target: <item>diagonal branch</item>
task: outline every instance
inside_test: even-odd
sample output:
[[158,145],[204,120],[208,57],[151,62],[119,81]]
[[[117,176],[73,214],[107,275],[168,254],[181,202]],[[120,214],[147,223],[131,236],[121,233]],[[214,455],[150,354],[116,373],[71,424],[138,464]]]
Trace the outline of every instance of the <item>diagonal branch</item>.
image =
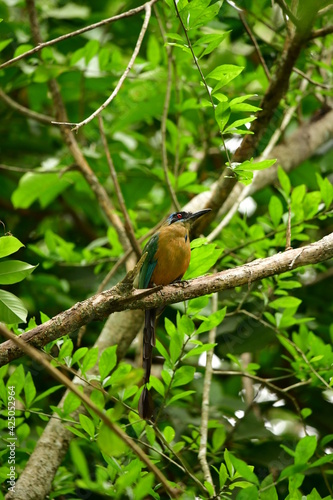
[[46,42],[41,42],[35,47],[23,53],[16,57],[11,59],[0,65],[0,69],[3,69],[17,62],[22,59],[39,52],[44,48],[54,45],[62,41],[82,34],[105,25],[110,24],[119,20],[122,19],[133,16],[145,10],[147,4],[153,5],[159,0],[150,0],[150,1],[142,5],[117,15],[92,24],[88,26],[84,27],[73,32],[68,33]]
[[146,33],[151,15],[151,8],[152,0],[145,5],[145,16],[144,20],[137,42],[130,60],[124,72],[120,78],[114,90],[107,100],[96,110],[88,117],[82,121],[78,123],[73,123],[65,121],[52,122],[53,124],[62,125],[68,125],[73,126],[73,131],[77,131],[81,127],[85,125],[91,121],[103,111],[112,101],[115,98],[128,75],[132,67],[139,52],[145,33]]
[[123,215],[125,223],[124,226],[127,236],[138,259],[140,259],[141,255],[141,250],[137,240],[135,236],[133,228],[126,206],[120,186],[117,175],[111,155],[109,150],[105,133],[104,129],[103,120],[101,116],[99,116],[99,128],[104,149],[112,180],[113,182],[120,209]]
[[[79,387],[69,380],[61,371],[56,369],[49,361],[47,356],[30,345],[10,331],[5,325],[0,324],[0,334],[4,337],[11,340],[15,344],[26,354],[32,359],[36,361],[44,367],[51,375],[55,379],[66,387],[79,398],[84,405],[92,410],[110,430],[118,436],[139,458],[163,485],[164,489],[170,494],[171,498],[176,496],[179,491],[171,487],[164,475],[141,449],[116,423],[112,422],[103,410],[99,407],[85,394],[79,390]],[[11,493],[6,497],[11,499]],[[14,498],[17,496],[14,493]]]
[[[76,330],[89,322],[103,319],[113,312],[129,309],[143,309],[156,308],[216,292],[248,284],[271,276],[276,275],[307,265],[312,265],[333,258],[333,232],[318,241],[303,247],[276,254],[270,257],[255,260],[247,264],[223,271],[212,275],[199,277],[186,283],[165,286],[161,289],[135,290],[131,289],[131,280],[127,275],[123,281],[109,290],[95,295],[84,301],[77,303],[71,308],[57,315],[45,323],[21,335],[24,340],[37,347],[41,347],[53,340]],[[22,351],[11,342],[5,342],[0,345],[0,366],[1,366],[23,355]]]

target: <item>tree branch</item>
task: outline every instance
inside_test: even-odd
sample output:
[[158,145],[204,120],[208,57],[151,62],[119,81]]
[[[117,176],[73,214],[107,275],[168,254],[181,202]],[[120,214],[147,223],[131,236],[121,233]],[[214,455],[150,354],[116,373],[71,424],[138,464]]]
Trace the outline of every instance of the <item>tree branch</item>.
[[139,260],[141,255],[141,250],[137,240],[135,236],[131,221],[127,211],[126,205],[123,196],[118,179],[117,175],[111,155],[109,150],[105,133],[104,129],[103,120],[101,116],[99,116],[99,128],[104,149],[111,176],[114,186],[119,205],[125,221],[124,227],[128,238],[136,255]]
[[[76,304],[71,308],[57,315],[45,323],[21,335],[23,339],[36,347],[41,347],[53,340],[71,332],[92,321],[105,319],[111,313],[128,309],[146,309],[159,307],[204,295],[244,285],[303,266],[322,262],[333,257],[333,232],[315,243],[262,259],[258,259],[247,264],[223,271],[212,275],[199,277],[186,283],[165,286],[161,289],[136,290],[131,289],[128,274],[122,282],[108,290]],[[22,351],[11,342],[5,342],[0,345],[0,366],[1,366],[23,355]]]
[[11,108],[17,111],[28,118],[44,123],[48,125],[52,124],[52,120],[54,120],[54,118],[31,110],[20,104],[15,101],[10,97],[0,88],[0,98]]
[[[251,134],[245,135],[240,146],[235,153],[232,159],[233,162],[240,163],[252,157],[262,137],[265,132],[274,113],[288,88],[290,76],[297,60],[303,47],[306,43],[317,12],[320,6],[310,0],[302,3],[301,16],[295,32],[285,45],[284,50],[278,60],[277,68],[274,74],[271,75],[271,80],[260,105],[261,110],[257,114],[257,119],[251,123],[250,130]],[[216,211],[219,210],[228,197],[237,182],[236,176],[235,178],[226,177],[224,171],[215,185],[214,189],[207,204],[212,209],[212,213],[205,218],[205,221],[198,221],[198,232],[202,230],[204,224],[208,224],[216,215]]]
[[22,59],[34,54],[40,51],[44,48],[54,45],[64,40],[80,35],[84,33],[105,25],[118,21],[118,20],[133,16],[145,10],[147,4],[148,2],[151,6],[159,0],[151,0],[138,7],[129,10],[125,12],[104,20],[98,22],[72,32],[66,34],[49,41],[45,42],[41,42],[35,47],[14,58],[11,59],[0,65],[0,69],[3,69],[17,62]]
[[127,77],[133,65],[138,54],[145,34],[148,27],[149,22],[151,15],[151,8],[152,2],[155,2],[157,0],[152,0],[145,4],[145,16],[144,20],[137,42],[130,60],[124,72],[120,78],[114,90],[107,100],[96,110],[88,117],[82,121],[78,123],[72,123],[67,121],[63,121],[53,122],[53,124],[60,125],[68,125],[73,126],[73,131],[77,131],[81,127],[85,125],[91,121],[103,111],[112,101],[118,93],[123,83]]
[[[162,483],[164,488],[171,496],[171,499],[181,492],[171,487],[164,475],[134,441],[123,431],[119,425],[111,421],[104,411],[100,408],[85,394],[79,390],[78,386],[72,382],[60,371],[55,368],[49,361],[46,355],[25,342],[22,338],[18,337],[2,324],[0,324],[0,334],[4,337],[11,340],[15,344],[26,354],[32,359],[36,361],[46,369],[50,373],[52,377],[66,387],[79,398],[84,405],[92,410],[110,430],[116,434],[138,457],[156,477],[158,481]],[[14,494],[8,493],[6,496],[7,499],[13,498],[19,500],[16,491]]]

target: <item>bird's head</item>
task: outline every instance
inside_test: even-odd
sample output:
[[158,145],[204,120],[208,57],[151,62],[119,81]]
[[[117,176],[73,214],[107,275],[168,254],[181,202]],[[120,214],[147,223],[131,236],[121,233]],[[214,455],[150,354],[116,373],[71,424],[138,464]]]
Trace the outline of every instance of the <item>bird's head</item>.
[[172,213],[167,219],[165,224],[167,225],[176,224],[180,224],[178,223],[185,225],[189,227],[199,218],[212,210],[209,207],[208,209],[204,209],[194,213],[182,211]]

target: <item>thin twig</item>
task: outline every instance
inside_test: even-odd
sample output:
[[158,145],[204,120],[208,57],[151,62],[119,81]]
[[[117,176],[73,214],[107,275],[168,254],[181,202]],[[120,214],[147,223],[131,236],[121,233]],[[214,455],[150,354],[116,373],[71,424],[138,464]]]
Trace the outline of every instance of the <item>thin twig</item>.
[[[311,363],[307,358],[305,354],[292,340],[287,337],[284,337],[285,341],[291,345],[300,355],[312,372],[322,383],[327,389],[332,390],[332,388],[326,381],[313,367]],[[245,310],[240,310],[239,312],[251,317],[261,323],[265,326],[275,331],[277,334],[281,335],[280,330],[273,325],[267,322],[261,318]]]
[[118,179],[117,175],[111,155],[109,150],[105,133],[104,129],[103,120],[100,114],[99,117],[99,128],[104,149],[111,176],[114,186],[120,209],[123,215],[125,221],[124,225],[127,236],[138,259],[141,257],[141,250],[135,235],[130,218],[128,214],[125,202]]
[[329,90],[333,88],[331,85],[326,84],[318,82],[314,80],[305,73],[299,69],[295,67],[294,66],[293,71],[301,76],[313,85],[317,86],[326,90]]
[[6,327],[0,323],[0,334],[7,339],[12,341],[30,357],[44,367],[50,373],[53,378],[62,384],[79,398],[83,404],[89,408],[102,420],[104,424],[122,440],[139,458],[162,484],[166,491],[173,497],[177,495],[180,491],[170,486],[167,479],[164,475],[134,441],[116,424],[109,419],[105,412],[93,403],[89,396],[79,390],[78,386],[69,380],[65,375],[50,364],[46,355],[30,345],[14,334]]
[[309,37],[309,40],[317,38],[327,36],[325,35],[332,34],[333,32],[333,26],[331,25],[320,29],[312,31]]
[[[60,128],[63,138],[81,172],[94,194],[101,209],[104,213],[107,219],[116,229],[120,241],[125,251],[130,245],[126,233],[121,220],[114,208],[109,196],[86,160],[72,132],[67,126],[61,125]],[[57,81],[54,79],[50,79],[48,84],[56,114],[56,118],[61,121],[67,121],[67,114]],[[40,44],[42,43],[35,3],[35,0],[26,0],[27,8],[31,29],[35,43]]]
[[[190,49],[194,62],[198,70],[203,83],[208,95],[214,111],[215,109],[215,105],[213,100],[211,91],[207,83],[204,75],[199,64],[198,59],[195,54],[186,28],[184,24],[178,9],[177,2],[176,0],[173,0],[174,6],[181,25],[186,37],[189,49]],[[228,162],[231,164],[229,155],[224,139],[222,131],[220,131],[221,138]]]
[[53,117],[38,113],[27,108],[18,103],[7,95],[1,88],[0,91],[0,98],[11,108],[17,111],[21,114],[26,116],[29,118],[45,124],[52,124]]
[[176,194],[171,184],[169,176],[167,149],[166,142],[167,144],[166,133],[166,126],[170,104],[171,91],[172,85],[172,52],[170,48],[167,44],[167,40],[164,28],[156,8],[154,8],[155,13],[166,50],[167,58],[167,74],[166,91],[163,109],[161,124],[161,133],[162,155],[162,163],[166,185],[170,195],[171,199],[176,211],[180,211],[180,206],[176,196]]
[[88,117],[84,120],[78,123],[66,122],[53,122],[54,124],[61,125],[66,125],[73,126],[73,131],[77,131],[81,127],[85,125],[91,121],[103,111],[112,101],[118,93],[123,83],[127,77],[133,65],[138,54],[145,34],[148,27],[149,22],[151,15],[151,5],[157,0],[152,0],[145,4],[145,16],[144,20],[137,42],[130,60],[124,72],[120,78],[114,90],[107,100],[96,110]]
[[[215,495],[215,489],[214,485],[207,460],[207,449],[208,429],[210,401],[210,392],[213,369],[212,365],[214,350],[212,349],[206,352],[206,365],[203,388],[201,415],[200,438],[200,442],[198,456],[199,461],[204,474],[205,480],[211,484]],[[218,308],[218,295],[216,292],[212,297],[212,313],[216,312]],[[210,329],[208,341],[211,344],[215,343],[216,337],[216,327]]]
[[14,58],[11,59],[0,65],[0,70],[7,67],[22,59],[34,54],[40,51],[44,48],[58,43],[64,40],[80,35],[84,33],[105,25],[115,22],[121,19],[133,16],[145,10],[147,3],[152,5],[159,0],[150,0],[150,1],[138,7],[131,9],[130,10],[107,19],[98,22],[72,32],[66,34],[46,42],[40,43],[35,47]]
[[243,9],[242,11],[237,9],[239,14],[239,17],[253,44],[261,64],[266,75],[268,81],[270,82],[271,78],[269,71],[264,58],[262,54],[259,46],[256,39],[251,30],[246,20]]

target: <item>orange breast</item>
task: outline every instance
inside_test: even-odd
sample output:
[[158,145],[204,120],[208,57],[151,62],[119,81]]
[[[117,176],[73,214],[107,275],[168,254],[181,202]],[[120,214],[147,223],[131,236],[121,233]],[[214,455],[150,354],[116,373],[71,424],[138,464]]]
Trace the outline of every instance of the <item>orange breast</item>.
[[191,252],[188,231],[183,225],[175,223],[170,226],[163,227],[161,228],[158,242],[158,248],[155,257],[158,260],[152,276],[151,282],[157,285],[167,285],[178,279],[181,279],[185,273],[189,265]]

